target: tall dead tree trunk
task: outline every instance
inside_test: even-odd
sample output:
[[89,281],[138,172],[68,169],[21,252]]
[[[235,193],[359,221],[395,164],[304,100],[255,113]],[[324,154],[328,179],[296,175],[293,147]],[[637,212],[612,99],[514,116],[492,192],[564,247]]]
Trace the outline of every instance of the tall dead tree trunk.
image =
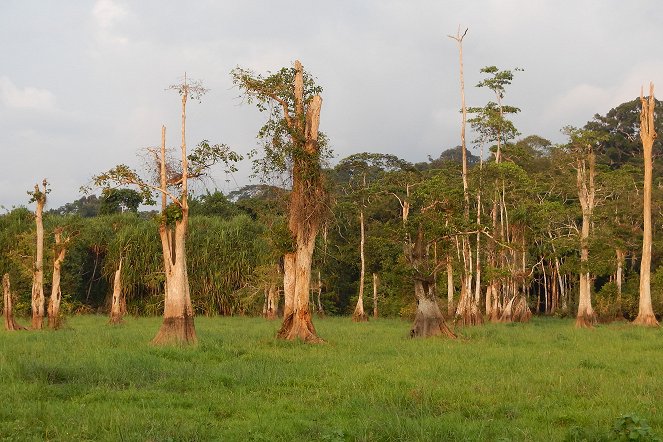
[[4,303],[3,310],[4,322],[5,330],[11,331],[20,330],[25,330],[25,328],[17,323],[13,315],[13,299],[10,286],[10,278],[8,273],[5,273],[3,277],[3,283]]
[[291,340],[299,338],[307,342],[321,342],[312,323],[309,305],[311,266],[316,237],[321,225],[324,191],[319,156],[318,136],[322,98],[315,94],[308,103],[304,103],[304,91],[303,68],[299,61],[295,61],[295,75],[293,88],[295,104],[295,115],[291,116],[286,107],[284,117],[291,130],[293,141],[296,151],[293,156],[292,183],[289,212],[289,229],[296,245],[294,260],[294,287],[292,311],[285,315],[282,326],[278,333],[279,338]]
[[592,307],[591,298],[591,285],[592,281],[590,273],[587,267],[589,259],[589,241],[591,221],[594,207],[595,191],[595,154],[590,148],[589,152],[584,156],[577,158],[577,182],[578,194],[582,212],[582,225],[580,238],[581,260],[581,266],[579,278],[579,296],[578,309],[576,321],[576,327],[592,327],[596,320],[596,315]]
[[49,328],[54,329],[58,328],[60,317],[60,308],[62,295],[60,282],[61,280],[61,267],[66,255],[66,248],[69,242],[69,238],[62,240],[62,228],[57,228],[54,233],[55,237],[55,254],[50,301],[48,307],[48,324]]
[[113,289],[109,323],[114,325],[119,324],[123,321],[123,316],[126,312],[126,301],[124,295],[121,276],[123,260],[121,256],[120,259],[117,270],[114,272]]
[[357,303],[351,319],[355,322],[363,322],[368,320],[368,316],[365,313],[363,301],[365,276],[365,255],[364,251],[365,243],[365,231],[363,208],[360,212],[360,261],[361,263],[360,268],[359,291]]
[[32,296],[32,329],[42,329],[45,310],[45,296],[43,284],[44,273],[43,268],[44,240],[43,211],[46,202],[47,188],[47,181],[45,178],[42,183],[43,190],[40,190],[39,185],[35,185],[32,199],[36,204],[35,216],[36,230],[36,256],[33,271]]
[[[482,316],[478,306],[478,298],[472,289],[473,259],[470,241],[469,234],[464,234],[462,239],[463,253],[463,276],[461,282],[461,292],[459,301],[456,310],[456,315],[461,325],[470,325],[479,324],[483,322]],[[462,179],[463,183],[464,207],[464,216],[466,223],[469,223],[469,218],[470,206],[467,173],[467,156],[466,139],[467,109],[465,101],[463,64],[463,40],[467,33],[468,29],[461,35],[459,26],[456,36],[449,35],[449,37],[455,40],[458,44],[459,56],[459,67],[462,123],[461,124]]]
[[152,343],[158,345],[180,345],[197,343],[197,337],[194,324],[194,317],[190,294],[186,260],[186,250],[185,243],[187,235],[189,213],[187,184],[188,180],[188,167],[186,147],[186,103],[189,91],[185,91],[182,95],[181,144],[181,165],[182,169],[181,190],[178,206],[181,211],[181,217],[174,221],[174,228],[169,225],[166,217],[167,197],[168,193],[167,184],[165,141],[166,128],[162,125],[162,132],[160,164],[160,180],[162,200],[162,215],[159,228],[164,264],[165,283],[164,308],[164,320]]
[[651,296],[651,274],[650,276],[652,245],[652,216],[651,209],[652,187],[652,151],[654,141],[657,135],[654,124],[654,111],[655,103],[653,83],[650,83],[650,90],[649,97],[645,99],[641,88],[640,136],[642,141],[644,154],[644,193],[643,216],[644,220],[643,227],[643,246],[640,271],[639,302],[639,312],[633,324],[649,326],[659,326],[653,311]]

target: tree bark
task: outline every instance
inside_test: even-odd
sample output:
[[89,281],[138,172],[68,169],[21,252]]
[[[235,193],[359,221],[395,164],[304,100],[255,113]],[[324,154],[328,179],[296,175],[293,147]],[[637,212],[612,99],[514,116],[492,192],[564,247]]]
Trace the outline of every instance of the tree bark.
[[122,280],[121,276],[122,268],[122,259],[121,257],[118,266],[118,267],[114,274],[113,290],[109,323],[114,325],[119,324],[123,321],[123,316],[126,312],[126,303],[122,287]]
[[43,327],[45,296],[43,285],[43,254],[44,240],[43,211],[46,200],[46,195],[47,191],[46,187],[47,183],[45,179],[43,181],[43,191],[39,189],[39,185],[35,185],[34,196],[36,204],[35,218],[36,228],[36,257],[33,270],[32,299],[32,329],[42,329]]
[[10,331],[21,330],[25,330],[25,328],[16,322],[13,313],[13,302],[10,285],[10,278],[8,273],[5,273],[3,277],[3,282],[4,304],[3,310],[4,322],[5,330]]
[[295,260],[296,256],[295,253],[286,253],[283,258],[284,278],[283,276],[284,294],[284,318],[292,314],[294,307],[295,285]]
[[365,276],[365,256],[364,252],[365,240],[365,235],[364,214],[362,209],[360,212],[360,261],[361,263],[360,268],[359,291],[357,303],[351,319],[355,322],[364,322],[369,319],[364,310],[363,300]]
[[65,257],[67,244],[69,240],[62,240],[62,229],[59,228],[55,230],[55,254],[50,301],[48,307],[48,324],[49,328],[54,329],[58,328],[60,317],[60,308],[62,295],[60,282],[61,280],[61,267]]
[[653,83],[650,83],[650,93],[648,99],[644,98],[641,90],[640,136],[642,141],[644,153],[644,193],[643,216],[644,220],[643,227],[643,244],[640,273],[639,300],[639,312],[633,324],[659,327],[653,311],[651,296],[651,273],[652,233],[652,215],[651,210],[652,188],[652,150],[654,141],[657,135],[655,131],[654,120],[654,111],[655,103]]

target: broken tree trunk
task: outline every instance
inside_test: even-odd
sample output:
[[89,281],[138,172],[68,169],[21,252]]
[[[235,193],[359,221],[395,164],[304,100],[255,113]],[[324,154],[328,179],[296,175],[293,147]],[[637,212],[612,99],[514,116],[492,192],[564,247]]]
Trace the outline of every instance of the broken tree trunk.
[[359,291],[357,303],[351,319],[355,322],[364,322],[368,320],[368,317],[365,312],[363,302],[365,275],[365,255],[364,251],[365,241],[365,235],[364,214],[362,209],[360,212],[360,258],[361,264],[360,268]]
[[295,75],[293,87],[295,115],[290,117],[288,109],[284,109],[286,122],[291,129],[293,143],[297,148],[297,152],[293,155],[292,182],[292,190],[290,196],[289,219],[289,230],[296,246],[294,257],[294,288],[292,311],[284,315],[284,320],[277,337],[288,340],[300,339],[306,342],[322,342],[313,325],[309,306],[311,267],[315,241],[321,225],[325,192],[323,182],[319,156],[320,147],[318,143],[319,128],[322,99],[319,95],[315,95],[305,104],[304,99],[303,67],[299,61],[295,61]]
[[118,267],[114,274],[113,290],[109,323],[114,325],[119,324],[123,321],[123,316],[126,312],[126,303],[122,287],[122,280],[121,276],[122,268],[122,259],[121,257],[118,266]]
[[644,193],[643,216],[644,220],[643,227],[643,244],[640,273],[639,302],[639,312],[633,324],[658,327],[658,323],[653,312],[651,296],[651,265],[652,243],[652,215],[651,210],[652,188],[652,150],[654,141],[657,135],[655,131],[654,120],[654,111],[655,103],[653,83],[650,83],[650,91],[649,96],[646,100],[641,89],[640,137],[642,141],[644,154]]
[[44,241],[43,210],[46,202],[47,186],[47,182],[45,178],[43,181],[43,190],[40,190],[39,186],[35,184],[33,199],[36,204],[35,216],[36,230],[36,256],[33,271],[32,298],[32,329],[42,329],[45,310],[45,296],[43,284],[44,273],[43,268]]
[[21,330],[25,330],[25,327],[18,324],[15,320],[13,316],[13,302],[10,285],[10,278],[8,273],[5,273],[3,277],[4,309],[3,307],[4,325],[6,330],[10,331]]
[[57,228],[54,233],[55,237],[55,254],[50,301],[48,307],[48,324],[49,328],[54,329],[58,328],[60,319],[60,308],[62,296],[60,283],[61,279],[61,267],[66,254],[66,248],[69,241],[69,238],[63,241],[62,238],[62,228]]

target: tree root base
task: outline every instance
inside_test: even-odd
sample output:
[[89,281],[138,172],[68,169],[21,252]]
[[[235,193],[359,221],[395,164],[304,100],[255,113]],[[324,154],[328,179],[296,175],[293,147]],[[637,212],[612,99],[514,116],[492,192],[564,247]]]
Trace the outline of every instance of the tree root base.
[[352,317],[352,321],[355,322],[368,322],[369,320],[369,316],[364,313],[359,314],[355,312]]
[[446,324],[443,318],[439,317],[426,317],[418,311],[412,328],[410,331],[410,337],[413,338],[421,337],[444,336],[452,339],[457,337]]
[[633,322],[634,326],[635,325],[650,327],[660,327],[660,325],[656,318],[653,314],[649,313],[650,314],[638,315],[636,318]]
[[324,340],[319,337],[311,320],[310,314],[307,312],[298,314],[292,313],[285,317],[282,325],[277,334],[277,339],[292,340],[301,340],[307,343],[324,343]]
[[5,321],[5,330],[10,331],[28,330],[27,329],[27,328],[17,323],[14,318],[11,318]]
[[180,346],[192,345],[197,343],[197,337],[194,325],[194,320],[193,316],[185,316],[181,317],[177,317],[165,318],[158,333],[151,342],[152,344],[156,345],[171,346],[169,345]]
[[460,326],[471,326],[482,325],[484,322],[484,318],[480,312],[466,312],[468,313],[463,313],[457,316],[454,322]]
[[593,314],[579,314],[576,319],[575,326],[577,328],[593,328],[597,321],[596,314],[592,313]]
[[123,317],[123,315],[119,314],[112,314],[109,319],[109,322],[107,322],[111,325],[119,325],[123,323],[124,322]]

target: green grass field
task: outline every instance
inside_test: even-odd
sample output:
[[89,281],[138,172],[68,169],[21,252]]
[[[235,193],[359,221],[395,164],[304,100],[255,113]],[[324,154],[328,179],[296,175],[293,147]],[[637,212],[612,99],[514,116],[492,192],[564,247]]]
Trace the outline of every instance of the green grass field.
[[62,331],[0,332],[0,440],[52,440],[175,441],[250,440],[329,441],[352,440],[383,441],[452,440],[605,440],[616,418],[628,412],[647,419],[654,433],[663,436],[663,332],[622,323],[598,327],[594,330],[575,330],[570,320],[534,319],[530,324],[494,325],[460,329],[461,339],[407,339],[408,322],[383,319],[357,325],[346,318],[316,319],[315,324],[327,344],[317,345],[277,341],[274,336],[279,323],[257,318],[196,318],[199,345],[194,348],[157,348],[148,344],[161,323],[159,318],[129,319],[120,327],[107,326],[105,317],[71,317]]

